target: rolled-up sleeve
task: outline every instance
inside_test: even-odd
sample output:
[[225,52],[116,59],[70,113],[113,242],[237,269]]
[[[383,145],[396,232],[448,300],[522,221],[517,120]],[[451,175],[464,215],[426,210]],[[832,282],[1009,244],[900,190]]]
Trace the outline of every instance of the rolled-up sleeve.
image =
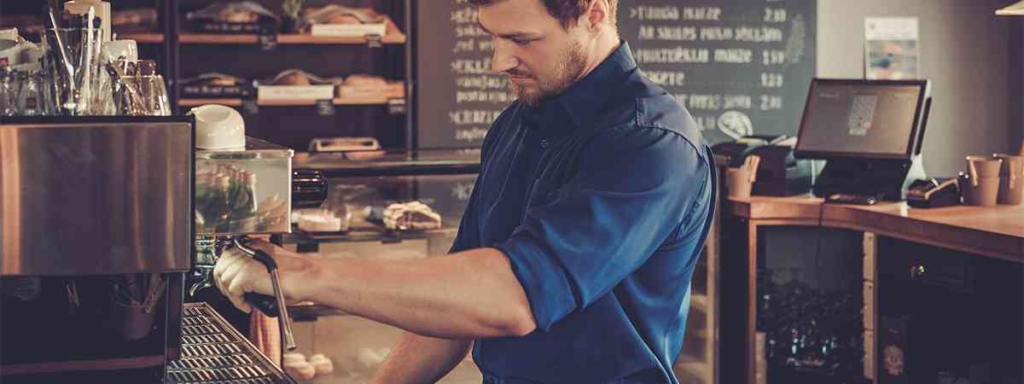
[[474,184],[469,201],[461,219],[457,233],[448,253],[451,254],[468,250],[480,247],[480,237],[477,216],[477,207],[479,199],[478,195],[480,190],[479,186],[482,180],[478,177]]
[[538,328],[546,330],[570,313],[583,309],[608,292],[647,261],[650,256],[677,231],[707,186],[709,174],[708,164],[694,145],[678,134],[662,129],[632,127],[602,133],[585,147],[574,178],[553,192],[550,202],[528,209],[523,221],[506,242],[495,246],[509,257],[515,274],[526,293]]
[[481,169],[475,182],[469,200],[462,216],[456,236],[448,253],[451,254],[482,247],[479,220],[479,209],[481,189],[488,165],[488,160],[495,144],[504,128],[508,123],[517,109],[510,107],[504,110],[494,124],[494,128],[487,132],[481,150]]

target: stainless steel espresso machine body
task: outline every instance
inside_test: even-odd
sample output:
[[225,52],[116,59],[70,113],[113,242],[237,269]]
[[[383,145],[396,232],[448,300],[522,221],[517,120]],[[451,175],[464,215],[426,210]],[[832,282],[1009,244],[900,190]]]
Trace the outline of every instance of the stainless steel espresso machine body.
[[292,182],[292,161],[295,151],[256,138],[246,137],[245,150],[197,150],[195,214],[197,234],[194,267],[190,280],[189,297],[194,297],[199,290],[213,286],[212,271],[221,252],[227,248],[237,248],[264,264],[270,272],[275,296],[248,294],[245,298],[265,314],[281,318],[282,340],[288,350],[296,348],[290,322],[274,260],[269,255],[245,247],[247,236],[257,234],[278,235],[291,232]]
[[0,381],[7,383],[32,382],[64,382],[94,379],[110,382],[161,382],[166,362],[177,357],[180,348],[184,277],[189,270],[193,235],[193,123],[190,118],[154,117],[19,117],[0,120],[0,321]]
[[5,117],[0,123],[0,380],[3,384],[93,382],[118,383],[293,383],[207,303],[185,303],[192,280],[206,278],[216,258],[202,259],[201,242],[234,243],[250,233],[286,233],[290,228],[292,179],[291,151],[251,139],[252,147],[230,153],[194,150],[194,122],[191,117]]

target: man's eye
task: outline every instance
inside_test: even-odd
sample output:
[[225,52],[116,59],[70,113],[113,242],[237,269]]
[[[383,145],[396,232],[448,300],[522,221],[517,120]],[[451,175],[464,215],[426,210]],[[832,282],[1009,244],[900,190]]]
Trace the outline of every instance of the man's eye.
[[527,46],[531,44],[534,40],[527,40],[513,39],[512,42],[519,46]]

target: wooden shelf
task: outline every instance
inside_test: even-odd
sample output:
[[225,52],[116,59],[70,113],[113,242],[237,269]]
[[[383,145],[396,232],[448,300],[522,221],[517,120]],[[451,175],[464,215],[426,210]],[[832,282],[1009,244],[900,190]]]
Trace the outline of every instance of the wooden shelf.
[[706,295],[694,293],[691,293],[690,302],[691,309],[694,309],[703,313],[707,313],[708,309],[708,298]]
[[711,367],[708,362],[700,361],[688,356],[683,356],[675,364],[673,368],[679,378],[688,380],[687,382],[696,382],[709,384],[711,379]]
[[143,356],[119,358],[69,361],[46,362],[4,365],[0,366],[0,372],[7,374],[23,374],[82,371],[89,370],[112,370],[145,368],[163,365],[165,361],[163,354],[154,356]]
[[[221,99],[179,99],[178,107],[192,107],[209,104],[218,104],[228,106],[237,107],[242,105],[242,99],[225,98]],[[337,98],[333,99],[333,104],[338,106],[355,105],[387,105],[391,98],[383,97],[372,97],[370,98]],[[286,106],[313,106],[317,104],[318,100],[265,100],[256,102],[258,106],[288,107]],[[402,98],[393,98],[397,100]]]
[[[309,34],[279,34],[277,40],[278,44],[287,45],[358,45],[369,44],[370,40],[366,37],[331,37],[313,36]],[[247,34],[209,34],[183,33],[179,36],[179,44],[258,44],[258,36]],[[118,38],[122,40],[134,40],[140,44],[159,44],[164,42],[164,34],[152,32],[118,32]],[[389,17],[386,21],[387,27],[385,36],[381,36],[380,43],[385,44],[405,44],[408,38]]]

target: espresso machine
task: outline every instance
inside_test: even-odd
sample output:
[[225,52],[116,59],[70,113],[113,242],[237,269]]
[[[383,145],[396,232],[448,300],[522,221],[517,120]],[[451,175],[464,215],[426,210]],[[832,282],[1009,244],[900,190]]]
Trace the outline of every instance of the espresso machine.
[[[220,255],[227,249],[236,248],[264,264],[270,273],[274,289],[274,296],[247,294],[246,298],[257,309],[270,317],[279,317],[281,325],[281,338],[285,349],[293,351],[296,347],[286,306],[279,304],[284,302],[274,259],[261,251],[245,246],[251,235],[270,235],[270,240],[280,245],[281,235],[291,232],[291,209],[295,207],[318,206],[326,199],[326,180],[316,171],[292,169],[293,150],[251,137],[245,137],[245,148],[201,149],[196,151],[196,191],[195,206],[196,238],[193,265],[188,280],[187,301],[196,301],[202,291],[213,287],[213,270]],[[226,311],[236,312],[233,307],[224,306]],[[243,328],[244,321],[235,327]],[[213,295],[221,294],[213,288]]]
[[[5,117],[0,123],[0,380],[3,384],[93,382],[116,383],[293,383],[290,379],[209,304],[188,300],[194,284],[205,285],[218,251],[232,245],[245,249],[246,235],[289,233],[292,196],[301,196],[306,203],[327,192],[321,177],[291,170],[291,151],[249,138],[245,150],[204,153],[194,149],[195,127],[193,117],[47,117]],[[261,311],[287,314],[272,297],[248,297]]]

